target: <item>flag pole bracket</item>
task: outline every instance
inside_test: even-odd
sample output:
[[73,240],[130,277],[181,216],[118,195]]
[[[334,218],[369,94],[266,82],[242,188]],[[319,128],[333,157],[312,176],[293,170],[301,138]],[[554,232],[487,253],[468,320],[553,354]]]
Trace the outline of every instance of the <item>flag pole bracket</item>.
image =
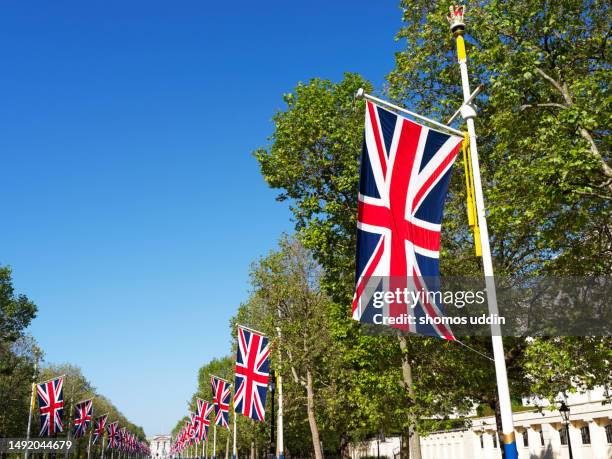
[[472,93],[469,97],[456,111],[449,119],[446,124],[450,124],[461,114],[463,119],[473,118],[477,117],[476,109],[472,102],[475,98],[482,90],[485,86],[481,83]]

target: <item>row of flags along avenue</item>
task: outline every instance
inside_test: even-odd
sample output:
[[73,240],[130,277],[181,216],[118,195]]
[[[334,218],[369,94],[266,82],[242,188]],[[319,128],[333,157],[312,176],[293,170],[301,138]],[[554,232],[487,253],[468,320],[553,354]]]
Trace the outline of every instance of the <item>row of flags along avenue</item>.
[[[108,414],[102,414],[96,418],[92,430],[93,410],[93,399],[88,399],[76,403],[74,407],[74,417],[72,421],[72,438],[79,439],[89,433],[88,457],[91,451],[91,446],[102,442],[102,452],[107,447],[111,449],[129,453],[139,453],[147,456],[150,448],[145,441],[140,439],[125,427],[121,427],[118,421],[108,423]],[[65,403],[63,396],[64,376],[60,376],[55,378],[33,385],[38,401],[40,424],[39,437],[55,437],[64,430],[63,418]],[[108,446],[104,443],[108,437]],[[27,438],[30,434],[28,425]],[[32,409],[34,397],[32,397]]]

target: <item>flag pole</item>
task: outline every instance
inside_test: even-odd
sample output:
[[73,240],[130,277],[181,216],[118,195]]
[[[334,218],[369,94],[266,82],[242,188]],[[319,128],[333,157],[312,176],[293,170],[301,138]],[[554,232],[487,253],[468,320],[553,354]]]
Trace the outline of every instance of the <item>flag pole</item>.
[[[278,459],[284,459],[284,443],[283,420],[283,396],[282,375],[280,371],[277,371],[277,381],[278,405],[277,428],[277,455]],[[276,327],[277,334],[279,343],[278,362],[277,368],[281,368],[282,356],[280,348],[281,338],[281,331],[280,327]],[[278,314],[280,318],[280,309],[278,309]]]
[[236,413],[235,408],[234,406],[233,429],[233,442],[232,455],[232,459],[237,459],[237,446],[236,442],[237,438],[236,423]]
[[90,459],[91,445],[91,443],[92,431],[90,430],[88,442],[87,455],[87,459]]
[[212,458],[215,459],[216,459],[216,422],[213,426],[213,454]]
[[101,454],[101,459],[104,459],[105,453],[105,432],[102,432],[102,437]]
[[[474,120],[476,116],[476,110],[468,103],[471,97],[467,65],[467,57],[465,48],[464,35],[465,27],[464,16],[465,6],[451,6],[448,18],[451,30],[456,40],[457,52],[461,75],[464,103],[461,113],[466,122],[470,143],[470,158],[472,165],[474,189],[478,221],[480,229],[480,239],[482,251],[482,260],[486,286],[488,305],[490,315],[498,314],[494,275],[488,232],[477,149],[477,143]],[[494,322],[491,326],[492,341],[502,425],[502,441],[506,459],[518,459],[518,454],[514,432],[511,402],[500,325]]]
[[[33,409],[35,401],[36,391],[36,383],[35,381],[37,377],[38,367],[38,363],[39,355],[38,348],[34,346],[34,354],[35,356],[34,369],[32,377],[31,398],[30,401],[29,414],[27,426],[27,430],[26,439],[29,440],[30,438],[31,426],[31,422],[33,414]],[[26,449],[24,457],[28,459],[29,454],[29,450]]]
[[[71,423],[72,417],[73,397],[72,395],[69,400],[68,418],[67,427],[67,441],[71,441],[71,431],[72,425]],[[66,450],[65,457],[66,459],[70,456],[70,451]]]

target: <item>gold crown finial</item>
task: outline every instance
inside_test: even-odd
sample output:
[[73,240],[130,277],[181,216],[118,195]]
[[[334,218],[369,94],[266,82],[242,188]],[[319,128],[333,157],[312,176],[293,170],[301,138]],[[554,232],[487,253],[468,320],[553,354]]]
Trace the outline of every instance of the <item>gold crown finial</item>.
[[464,15],[466,7],[462,5],[451,5],[449,8],[449,14],[447,18],[450,24],[451,32],[455,33],[462,32],[465,28]]

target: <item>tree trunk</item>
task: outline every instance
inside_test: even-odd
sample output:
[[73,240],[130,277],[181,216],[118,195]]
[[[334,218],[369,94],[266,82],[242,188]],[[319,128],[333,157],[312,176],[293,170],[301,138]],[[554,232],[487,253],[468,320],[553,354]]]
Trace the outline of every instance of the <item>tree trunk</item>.
[[[414,403],[414,393],[412,385],[413,381],[411,367],[407,351],[408,351],[407,340],[405,336],[398,336],[399,342],[402,353],[402,375],[404,387],[407,392],[408,405]],[[403,431],[404,440],[402,443],[402,456],[412,459],[422,459],[420,443],[420,436],[416,430],[415,425],[413,424]]]
[[251,444],[250,455],[250,459],[255,459],[255,444],[252,440]]
[[229,459],[229,455],[230,441],[230,437],[229,433],[228,434],[226,443],[225,458],[225,459]]
[[499,447],[500,447],[502,459],[505,459],[505,452],[502,441],[503,436],[501,416],[501,409],[498,396],[496,395],[494,405],[496,425],[496,433]]
[[350,444],[348,439],[346,435],[342,435],[340,441],[340,455],[341,459],[350,459],[350,453],[349,448]]
[[315,459],[323,459],[323,454],[321,448],[320,437],[315,415],[314,398],[314,394],[312,376],[310,369],[306,370],[306,381],[307,403],[307,411],[313,444],[313,447],[315,455]]

